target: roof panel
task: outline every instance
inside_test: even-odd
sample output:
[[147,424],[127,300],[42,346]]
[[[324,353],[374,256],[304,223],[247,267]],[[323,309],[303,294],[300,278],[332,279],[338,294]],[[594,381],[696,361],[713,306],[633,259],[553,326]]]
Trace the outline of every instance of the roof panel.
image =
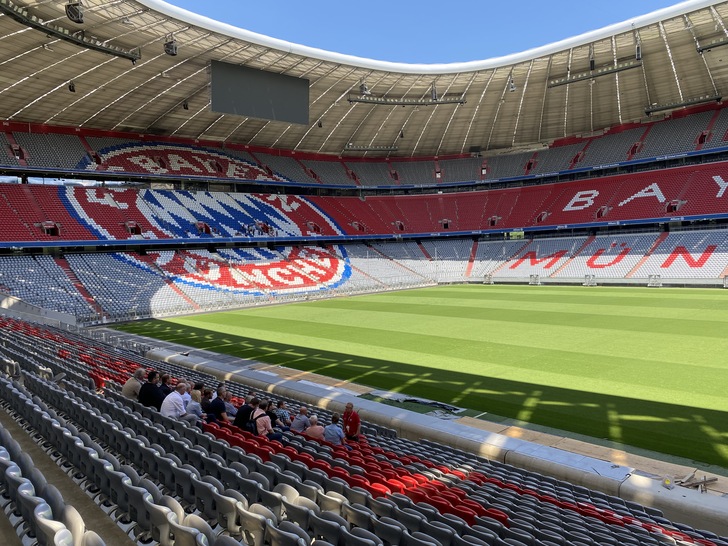
[[[728,2],[697,0],[558,43],[498,59],[448,65],[406,65],[359,59],[287,43],[200,18],[154,0],[84,0],[84,25],[78,25],[66,19],[62,2],[10,0],[38,18],[78,35],[129,50],[140,47],[142,57],[136,64],[65,41],[0,14],[0,118],[106,129],[125,129],[339,155],[348,143],[397,147],[394,157],[460,154],[477,145],[493,151],[514,146],[533,146],[572,134],[587,134],[622,122],[647,119],[643,109],[652,104],[665,104],[716,93],[728,88],[728,48],[717,47],[700,55],[695,46],[728,36],[723,19],[728,15]],[[310,123],[305,126],[220,115],[209,110],[209,61],[222,60],[310,80]],[[350,104],[346,97],[357,92],[364,81],[374,95],[429,100],[434,82],[439,97],[466,94],[465,105],[405,106]],[[549,88],[550,79],[589,73],[592,58],[596,69],[634,58],[637,37],[641,45],[642,67]],[[162,46],[172,33],[178,44],[178,56],[166,55]],[[75,93],[68,90],[69,81],[74,81]],[[516,89],[510,92],[511,76]]]

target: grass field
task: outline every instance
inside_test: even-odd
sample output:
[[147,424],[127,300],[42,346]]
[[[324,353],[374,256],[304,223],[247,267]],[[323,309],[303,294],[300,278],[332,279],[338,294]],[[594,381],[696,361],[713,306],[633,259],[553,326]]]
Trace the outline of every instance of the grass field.
[[261,308],[121,325],[124,330],[184,344],[349,380],[381,389],[407,393],[464,407],[728,468],[728,290],[457,285]]

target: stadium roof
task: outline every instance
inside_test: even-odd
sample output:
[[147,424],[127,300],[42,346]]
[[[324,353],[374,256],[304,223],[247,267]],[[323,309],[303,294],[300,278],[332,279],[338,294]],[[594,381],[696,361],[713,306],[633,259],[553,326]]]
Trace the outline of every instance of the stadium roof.
[[[65,1],[31,0],[0,0],[0,118],[7,120],[223,141],[290,150],[349,156],[429,157],[536,147],[563,137],[592,134],[610,126],[662,116],[679,106],[719,100],[728,84],[728,2],[692,0],[621,23],[545,46],[495,59],[449,64],[408,64],[377,61],[329,52],[267,37],[199,16],[157,0],[82,0],[83,24],[76,23],[67,18]],[[216,113],[210,110],[209,64],[214,59],[310,80],[310,124],[298,125]],[[175,40],[178,55],[165,54],[164,43]],[[351,102],[361,97],[381,103]],[[370,94],[360,94],[364,82]]]

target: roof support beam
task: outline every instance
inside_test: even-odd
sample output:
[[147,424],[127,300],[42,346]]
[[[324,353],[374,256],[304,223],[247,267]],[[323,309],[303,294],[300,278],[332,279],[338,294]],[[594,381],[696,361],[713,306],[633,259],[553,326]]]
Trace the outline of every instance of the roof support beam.
[[0,0],[0,11],[20,23],[49,35],[85,48],[111,55],[128,59],[133,63],[141,58],[141,50],[138,48],[131,50],[126,50],[94,39],[86,38],[82,30],[73,32],[64,27],[44,21],[35,15],[31,14],[25,7],[18,6],[9,0]]

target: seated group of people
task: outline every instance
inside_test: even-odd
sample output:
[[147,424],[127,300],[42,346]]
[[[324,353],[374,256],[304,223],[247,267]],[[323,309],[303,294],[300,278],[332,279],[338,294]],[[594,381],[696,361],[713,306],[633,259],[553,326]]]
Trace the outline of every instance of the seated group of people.
[[204,387],[203,383],[195,383],[181,379],[173,387],[170,383],[171,378],[168,373],[160,375],[156,370],[147,370],[139,367],[121,389],[121,394],[146,406],[154,408],[164,416],[176,419],[184,419],[195,423],[199,421],[229,421],[228,412],[235,412],[234,406],[231,402],[231,393],[228,393],[224,385],[220,385],[214,396],[212,390]]
[[138,368],[122,388],[122,394],[147,406],[155,408],[164,416],[176,419],[184,419],[196,423],[203,421],[210,422],[229,422],[242,429],[257,435],[280,440],[283,432],[288,430],[337,445],[345,445],[349,442],[358,440],[361,424],[358,413],[354,411],[352,403],[348,403],[342,417],[337,412],[332,415],[330,424],[322,426],[315,415],[308,417],[308,407],[301,406],[297,415],[292,419],[284,401],[278,401],[275,408],[273,401],[250,395],[238,409],[231,401],[232,395],[222,383],[215,392],[201,384],[179,379],[172,388],[169,374],[160,375],[157,371]]
[[290,427],[291,431],[308,436],[315,439],[323,440],[334,445],[346,445],[347,442],[357,442],[360,434],[361,422],[358,413],[354,411],[352,403],[347,403],[343,417],[336,413],[332,413],[330,425],[325,426],[319,425],[317,416],[308,417],[308,408],[305,406],[301,406],[298,413],[294,418]]

